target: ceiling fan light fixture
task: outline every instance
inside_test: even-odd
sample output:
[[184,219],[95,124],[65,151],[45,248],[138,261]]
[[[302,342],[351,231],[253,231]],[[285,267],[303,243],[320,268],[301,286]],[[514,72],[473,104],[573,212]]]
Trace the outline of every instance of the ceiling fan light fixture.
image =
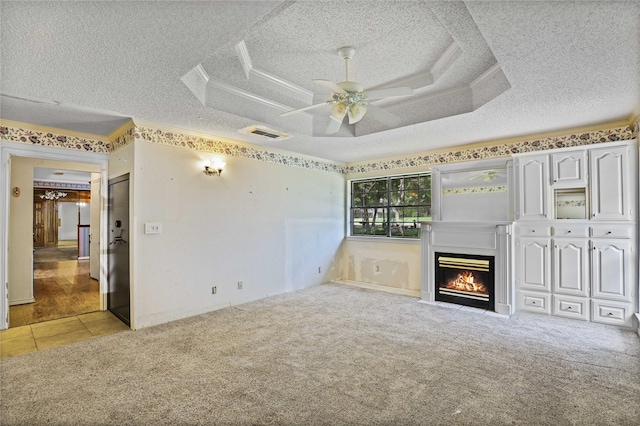
[[367,106],[363,103],[354,103],[350,105],[348,113],[349,119],[349,124],[354,124],[358,122],[363,118],[367,111]]
[[344,102],[338,102],[332,106],[331,113],[331,118],[334,118],[333,119],[341,122],[347,112],[347,107]]

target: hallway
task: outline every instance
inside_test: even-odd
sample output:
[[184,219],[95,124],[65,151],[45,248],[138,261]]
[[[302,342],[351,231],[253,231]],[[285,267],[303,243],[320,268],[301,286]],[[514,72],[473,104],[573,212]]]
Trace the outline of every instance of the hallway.
[[77,260],[77,251],[76,247],[45,247],[36,249],[34,255],[34,291],[35,303],[10,306],[10,328],[68,317],[100,310],[99,281],[89,278],[89,260]]

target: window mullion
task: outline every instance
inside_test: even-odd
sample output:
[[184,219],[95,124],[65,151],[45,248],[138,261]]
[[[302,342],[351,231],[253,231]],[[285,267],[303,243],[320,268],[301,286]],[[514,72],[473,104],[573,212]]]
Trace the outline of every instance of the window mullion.
[[391,237],[391,211],[390,207],[391,203],[391,188],[392,190],[391,177],[387,178],[387,207],[386,205],[387,213],[387,237]]

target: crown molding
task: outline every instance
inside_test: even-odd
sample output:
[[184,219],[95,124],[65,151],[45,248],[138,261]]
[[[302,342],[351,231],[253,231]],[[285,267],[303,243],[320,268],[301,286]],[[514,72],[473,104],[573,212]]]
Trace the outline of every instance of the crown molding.
[[265,106],[276,109],[282,112],[289,111],[291,107],[279,103],[263,97],[227,84],[223,82],[214,80],[210,80],[208,84],[218,89],[239,97],[256,102]]
[[277,90],[286,92],[293,98],[305,103],[309,103],[313,102],[313,92],[297,85],[287,80],[256,67],[254,67],[246,44],[244,40],[235,45],[235,49],[238,55],[247,79],[252,79],[259,81],[262,85],[275,87]]
[[451,44],[440,57],[431,68],[430,72],[434,80],[437,80],[441,75],[445,73],[448,68],[453,64],[462,53],[462,51],[458,44],[454,40]]
[[480,85],[500,72],[503,72],[499,64],[500,63],[496,63],[471,82],[469,86],[473,89]]

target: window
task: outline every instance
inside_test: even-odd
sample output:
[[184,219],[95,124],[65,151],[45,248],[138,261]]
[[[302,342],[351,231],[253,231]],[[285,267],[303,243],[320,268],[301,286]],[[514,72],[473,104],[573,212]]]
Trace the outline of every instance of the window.
[[351,236],[372,236],[385,237],[420,238],[420,221],[431,220],[431,174],[419,174],[355,181],[351,181],[350,232]]

